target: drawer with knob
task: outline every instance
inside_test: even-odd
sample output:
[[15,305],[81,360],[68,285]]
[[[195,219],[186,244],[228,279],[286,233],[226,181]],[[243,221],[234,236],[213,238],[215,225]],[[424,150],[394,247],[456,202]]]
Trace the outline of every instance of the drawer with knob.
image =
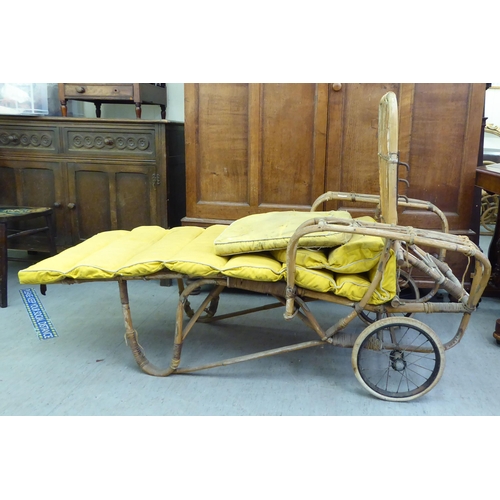
[[20,150],[24,152],[33,151],[39,154],[43,152],[57,152],[58,148],[57,131],[52,128],[44,127],[0,126],[0,148],[10,148]]
[[66,129],[63,135],[64,139],[64,149],[69,153],[76,153],[80,155],[100,156],[105,155],[117,156],[122,155],[132,156],[151,157],[155,156],[155,134],[153,129],[139,131],[114,128],[98,128],[91,130],[87,127],[84,129],[74,128]]
[[66,83],[64,86],[64,94],[67,99],[83,99],[98,100],[101,98],[105,100],[133,100],[133,83],[123,84],[100,84],[78,83]]

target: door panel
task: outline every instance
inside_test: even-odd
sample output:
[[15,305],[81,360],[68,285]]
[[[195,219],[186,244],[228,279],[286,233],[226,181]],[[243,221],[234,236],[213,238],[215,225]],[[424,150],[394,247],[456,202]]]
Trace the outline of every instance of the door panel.
[[291,209],[308,210],[315,198],[324,191],[327,106],[327,84],[186,84],[186,139],[187,219],[218,219],[233,220],[252,213]]
[[129,230],[141,225],[160,225],[157,210],[157,203],[155,175],[155,168],[150,164],[126,166],[122,164],[101,164],[94,162],[89,164],[83,163],[68,163],[68,180],[70,205],[74,204],[71,217],[73,234],[73,240],[82,241],[100,232],[118,229],[124,229]]

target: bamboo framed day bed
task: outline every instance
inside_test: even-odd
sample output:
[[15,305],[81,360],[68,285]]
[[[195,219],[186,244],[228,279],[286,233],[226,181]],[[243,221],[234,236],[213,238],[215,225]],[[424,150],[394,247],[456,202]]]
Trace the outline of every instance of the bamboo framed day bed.
[[[380,195],[328,192],[316,200],[310,212],[275,212],[248,216],[228,226],[162,228],[158,227],[140,227],[130,231],[111,231],[98,234],[78,245],[19,272],[21,284],[65,284],[112,280],[118,282],[127,340],[137,363],[146,374],[158,376],[190,372],[317,346],[327,345],[352,348],[352,365],[357,379],[373,395],[389,401],[407,401],[425,394],[437,384],[444,370],[445,351],[459,343],[488,282],[491,269],[488,259],[468,237],[449,234],[446,216],[432,203],[398,196],[398,113],[395,93],[390,92],[381,98],[379,106],[379,165]],[[183,366],[180,361],[183,343],[195,324],[213,321],[282,306],[285,320],[298,318],[316,334],[316,339],[199,366]],[[138,334],[133,325],[126,282],[137,280],[177,280],[179,291],[172,358],[166,369],[160,369],[149,361],[138,341]],[[217,317],[217,308],[221,293],[227,287],[267,294],[276,300],[272,304]],[[445,342],[425,323],[412,317],[416,313],[457,313],[462,315],[456,334]],[[430,210],[441,220],[442,231],[421,229],[398,225],[398,207],[407,210]],[[326,200],[346,200],[374,205],[378,216],[353,218],[347,211],[316,211]],[[457,252],[469,258],[475,267],[470,288],[466,289],[445,262],[447,252]],[[335,319],[329,328],[323,329],[308,304],[311,300],[345,306],[346,315]],[[431,291],[422,297],[412,274],[413,269],[425,275],[435,284]],[[192,309],[189,297],[201,289],[206,295],[198,308]],[[438,290],[445,290],[453,300],[449,302],[430,301]],[[358,318],[363,319],[361,332],[346,333],[346,327]]]

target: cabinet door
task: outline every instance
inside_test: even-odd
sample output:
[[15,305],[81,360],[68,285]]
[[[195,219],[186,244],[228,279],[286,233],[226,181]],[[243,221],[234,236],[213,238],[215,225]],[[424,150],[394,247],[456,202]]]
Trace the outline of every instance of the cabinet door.
[[328,86],[324,84],[185,84],[186,112],[185,132],[186,138],[187,216],[185,221],[233,220],[246,215],[274,210],[308,210],[315,198],[324,190]]
[[[0,204],[18,206],[53,207],[55,220],[56,239],[57,247],[66,246],[71,242],[66,236],[66,221],[63,209],[65,201],[65,181],[61,163],[30,160],[22,160],[0,159]],[[12,240],[11,247],[29,247],[33,249],[41,248],[46,249],[47,244],[45,235],[33,235],[33,237],[16,240]],[[39,226],[41,221],[35,220],[23,222],[25,229]]]
[[[344,84],[338,92],[330,87],[328,137],[327,176],[326,190],[379,194],[377,143],[378,101],[386,91],[393,91],[397,94],[400,118],[399,127],[399,145],[400,161],[410,164],[410,171],[400,167],[400,176],[408,181],[408,186],[402,181],[399,185],[399,194],[428,201],[438,206],[447,215],[451,230],[467,233],[470,227],[473,207],[474,184],[480,143],[485,84],[387,84]],[[428,228],[440,228],[439,219],[429,212],[411,213],[400,213],[400,224]]]
[[68,163],[68,188],[69,193],[68,206],[72,214],[71,219],[73,240],[75,244],[92,236],[99,232],[118,229],[130,230],[136,227],[144,225],[161,225],[163,220],[159,215],[160,196],[157,196],[159,181],[154,165],[137,163],[131,165],[91,162],[93,163]]

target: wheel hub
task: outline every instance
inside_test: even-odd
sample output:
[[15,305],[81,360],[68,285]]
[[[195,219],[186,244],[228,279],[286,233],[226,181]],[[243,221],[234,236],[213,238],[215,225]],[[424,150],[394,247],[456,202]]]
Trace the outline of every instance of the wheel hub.
[[402,351],[398,350],[394,350],[389,353],[391,354],[390,355],[391,365],[394,370],[400,372],[406,369],[407,363],[405,359],[404,354]]

